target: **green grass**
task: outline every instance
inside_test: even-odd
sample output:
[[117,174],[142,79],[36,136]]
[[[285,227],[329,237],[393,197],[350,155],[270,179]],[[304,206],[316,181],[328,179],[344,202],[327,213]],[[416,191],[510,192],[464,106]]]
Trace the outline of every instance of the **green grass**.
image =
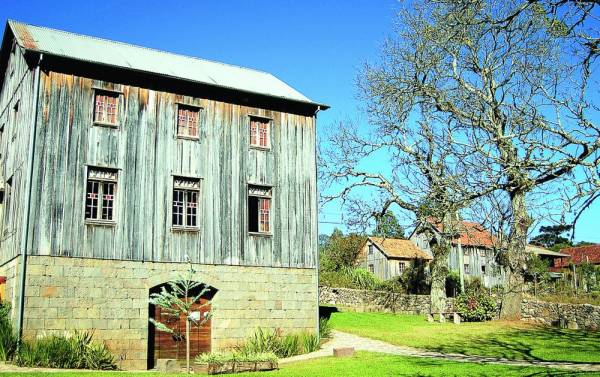
[[499,357],[518,360],[556,361],[590,363],[600,363],[600,332],[576,331],[530,325],[522,322],[509,322],[495,321],[479,323],[462,323],[458,325],[451,323],[428,323],[423,316],[409,315],[399,315],[379,313],[360,313],[343,312],[332,314],[330,322],[334,329],[395,344],[440,352]]
[[[325,358],[310,360],[282,366],[279,371],[234,374],[230,376],[249,377],[299,377],[314,376],[319,377],[354,376],[358,377],[419,376],[569,376],[583,375],[570,371],[556,370],[534,367],[520,367],[499,365],[452,362],[432,359],[403,357],[361,352],[352,358]],[[57,372],[43,376],[62,377],[145,377],[155,375],[151,373],[105,372]],[[16,373],[10,375],[16,377],[41,377],[42,373]],[[177,375],[159,375],[162,376],[186,376],[183,374]]]

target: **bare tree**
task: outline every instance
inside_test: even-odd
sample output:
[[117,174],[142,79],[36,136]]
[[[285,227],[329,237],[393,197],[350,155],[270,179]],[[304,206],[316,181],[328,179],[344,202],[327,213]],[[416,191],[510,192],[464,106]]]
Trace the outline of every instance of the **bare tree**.
[[[488,1],[468,0],[453,2],[424,0],[400,12],[396,36],[386,43],[380,64],[365,67],[359,81],[373,128],[370,134],[363,132],[348,133],[344,127],[327,145],[338,150],[335,169],[328,171],[338,184],[347,179],[345,188],[338,195],[346,198],[356,187],[372,187],[388,195],[376,205],[384,210],[392,203],[418,214],[420,199],[444,198],[435,206],[447,214],[456,212],[475,199],[494,193],[503,193],[509,211],[505,251],[502,257],[508,274],[508,284],[501,311],[502,318],[519,317],[526,256],[525,246],[532,219],[527,209],[528,196],[558,180],[567,178],[575,180],[582,176],[576,170],[584,167],[592,168],[600,147],[600,128],[595,124],[597,87],[588,87],[590,76],[589,64],[569,64],[574,58],[569,35],[561,31],[535,8],[523,7],[519,0]],[[392,156],[390,171],[359,171],[358,167],[370,166],[363,161],[381,152]],[[354,198],[354,210],[375,213],[367,204]],[[415,148],[423,139],[428,148]],[[425,158],[431,150],[435,159]]]

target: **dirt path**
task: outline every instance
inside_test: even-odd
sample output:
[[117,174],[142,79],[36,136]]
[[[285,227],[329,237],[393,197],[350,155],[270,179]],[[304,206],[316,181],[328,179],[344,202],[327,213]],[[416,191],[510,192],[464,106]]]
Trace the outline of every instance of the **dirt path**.
[[469,356],[461,354],[448,354],[421,350],[408,347],[393,345],[385,342],[362,337],[334,330],[332,339],[323,345],[323,348],[315,352],[280,360],[280,364],[322,357],[331,356],[334,348],[348,347],[352,347],[356,350],[406,356],[436,358],[445,360],[463,362],[486,363],[520,366],[533,366],[581,371],[589,371],[600,372],[600,364],[571,363],[565,362],[556,362],[517,360],[512,360],[501,358],[474,356]]

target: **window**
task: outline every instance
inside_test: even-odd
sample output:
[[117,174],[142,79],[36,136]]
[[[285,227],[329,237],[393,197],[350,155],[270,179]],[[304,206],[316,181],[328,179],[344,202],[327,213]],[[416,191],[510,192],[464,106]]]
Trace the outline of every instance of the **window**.
[[11,209],[12,199],[13,175],[5,182],[5,186],[1,193],[1,197],[2,201],[1,201],[3,209],[2,214],[2,231],[4,236],[10,233],[11,217],[12,207]]
[[94,119],[94,123],[103,125],[116,126],[118,125],[119,97],[119,93],[97,90],[95,94]]
[[265,148],[270,148],[270,120],[264,118],[250,117],[250,144],[252,147]]
[[19,113],[19,109],[20,101],[16,101],[15,105],[13,106],[12,117],[12,126],[11,124],[12,130],[12,138],[11,142],[15,140],[18,127]]
[[369,244],[368,249],[368,253],[369,255],[373,254],[374,245],[373,244]]
[[481,269],[482,274],[484,274],[485,276],[486,271],[486,267],[487,266],[483,265],[482,264]]
[[248,229],[250,233],[258,233],[271,234],[271,209],[272,189],[271,187],[261,186],[249,185],[248,206]]
[[368,267],[369,272],[374,273],[374,266],[373,264],[369,264]]
[[399,266],[398,264],[400,274],[402,274],[405,270],[406,266],[405,262],[399,262]]
[[4,124],[2,124],[0,128],[0,160],[3,156],[2,154],[3,148],[2,150],[3,146],[2,144],[4,133]]
[[200,180],[180,177],[174,177],[172,212],[172,223],[173,227],[187,229],[198,229],[198,214],[199,200]]
[[182,105],[178,105],[177,112],[177,137],[197,139],[199,138],[199,120],[200,108]]
[[464,264],[464,273],[466,274],[470,274],[469,268],[469,264]]
[[115,222],[115,204],[117,189],[117,171],[113,169],[107,169],[89,168],[88,172],[86,193],[85,216],[86,220],[101,222]]

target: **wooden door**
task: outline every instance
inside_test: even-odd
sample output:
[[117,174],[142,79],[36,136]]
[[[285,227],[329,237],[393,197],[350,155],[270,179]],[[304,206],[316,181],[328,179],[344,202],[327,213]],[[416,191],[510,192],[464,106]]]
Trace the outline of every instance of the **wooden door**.
[[[155,330],[153,336],[154,361],[153,365],[156,365],[156,359],[172,359],[185,360],[186,356],[185,323],[186,319],[183,315],[177,318],[164,314],[161,307],[154,307],[153,316],[156,321],[163,323],[170,328],[174,330],[174,334]],[[193,358],[200,353],[211,352],[211,322],[210,320],[201,326],[196,326],[192,323],[190,331],[190,357]],[[206,312],[210,310],[210,305],[202,308],[199,307],[207,301],[202,298],[200,303],[194,305],[192,309],[202,312],[201,313],[203,319]]]

